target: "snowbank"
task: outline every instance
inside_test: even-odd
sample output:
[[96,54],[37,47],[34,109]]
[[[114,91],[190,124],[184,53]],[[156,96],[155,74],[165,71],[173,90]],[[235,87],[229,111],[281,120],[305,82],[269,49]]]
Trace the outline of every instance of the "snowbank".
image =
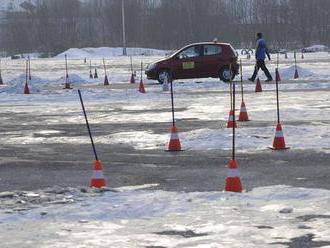
[[[23,94],[24,92],[24,87],[26,80],[26,76],[23,72],[23,74],[21,74],[17,77],[10,80],[7,84],[3,85],[0,89],[0,93],[4,92],[12,94]],[[41,85],[49,82],[49,80],[48,79],[44,79],[36,76],[32,76],[30,81],[29,79],[28,83],[29,87],[31,93],[36,93],[40,92],[40,87]]]
[[311,71],[300,66],[295,67],[294,65],[284,69],[280,69],[280,74],[282,79],[293,79],[295,72],[296,67],[298,71],[298,73],[300,78],[307,78],[315,76],[315,74]]
[[[122,56],[123,49],[120,47],[113,48],[109,47],[102,47],[98,48],[71,48],[64,52],[56,56],[56,58],[64,58],[65,54],[71,59],[95,58],[111,57],[118,56]],[[127,48],[127,54],[133,56],[139,55],[154,56],[165,56],[170,51],[145,48]]]
[[312,45],[314,46],[307,47],[302,49],[303,52],[311,53],[312,52],[326,52],[330,49],[327,46],[323,45]]

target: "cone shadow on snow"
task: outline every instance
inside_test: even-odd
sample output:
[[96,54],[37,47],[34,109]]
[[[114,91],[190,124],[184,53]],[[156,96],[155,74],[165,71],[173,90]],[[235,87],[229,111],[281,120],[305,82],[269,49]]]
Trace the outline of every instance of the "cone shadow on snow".
[[330,215],[322,215],[310,214],[312,215],[308,215],[298,216],[297,218],[298,220],[307,221],[317,219],[330,219]]
[[176,236],[180,236],[186,238],[191,238],[198,237],[207,236],[210,234],[206,233],[195,233],[195,232],[191,230],[181,231],[171,230],[167,230],[169,231],[155,232],[155,234],[159,235]]
[[315,241],[314,242],[315,234],[310,233],[301,236],[290,239],[290,241],[288,242],[279,242],[269,243],[272,245],[285,245],[289,248],[306,248],[321,247],[330,245],[330,242],[328,241],[323,241],[319,240]]

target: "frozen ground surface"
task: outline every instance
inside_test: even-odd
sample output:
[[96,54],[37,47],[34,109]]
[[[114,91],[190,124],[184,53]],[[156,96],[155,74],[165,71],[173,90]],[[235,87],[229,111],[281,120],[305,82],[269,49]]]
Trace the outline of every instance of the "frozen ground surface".
[[[298,59],[299,79],[293,80],[294,70],[292,53],[287,60],[281,58],[280,69],[282,80],[280,84],[280,96],[281,116],[286,142],[291,149],[284,152],[273,152],[267,148],[273,142],[276,120],[276,104],[275,85],[262,82],[263,93],[254,93],[255,84],[246,81],[253,69],[253,61],[243,58],[245,101],[251,121],[237,124],[237,158],[241,172],[243,185],[247,192],[242,194],[222,193],[231,151],[231,131],[225,128],[229,110],[228,84],[222,83],[215,79],[178,80],[174,82],[177,126],[184,153],[165,153],[171,127],[170,94],[162,91],[162,87],[144,79],[147,94],[139,94],[137,86],[128,84],[130,76],[129,58],[111,57],[106,60],[110,86],[103,86],[102,60],[92,57],[92,70],[98,69],[99,79],[89,79],[89,64],[80,59],[69,60],[69,78],[74,90],[62,90],[65,81],[64,64],[62,58],[47,60],[32,60],[32,79],[29,83],[32,95],[22,95],[25,77],[23,60],[6,60],[2,62],[4,85],[0,85],[0,191],[7,191],[0,194],[0,233],[1,247],[237,247],[330,247],[329,223],[330,189],[330,136],[329,132],[330,118],[329,90],[330,86],[329,57],[327,53],[305,54],[305,60]],[[116,188],[115,192],[96,193],[81,187],[88,184],[92,170],[93,158],[77,93],[79,87],[82,91],[97,149],[104,166],[104,171],[109,187]],[[133,56],[134,69],[138,71],[141,56]],[[158,56],[143,57],[145,64],[162,58]],[[275,54],[269,66],[272,72],[275,67]],[[241,99],[239,93],[236,103],[238,113]],[[59,184],[59,190],[44,189]],[[237,81],[237,93],[241,87]]]
[[[314,189],[294,188],[286,186],[273,186],[254,189],[249,192],[241,194],[214,192],[195,192],[191,193],[137,190],[133,188],[122,189],[118,192],[101,194],[99,197],[94,194],[82,193],[72,190],[61,194],[65,200],[45,203],[44,206],[27,211],[19,209],[14,212],[0,213],[0,222],[2,247],[137,247],[244,247],[309,247],[330,247],[330,234],[329,230],[330,218],[329,206],[330,202],[330,192],[326,190]],[[39,193],[29,193],[30,198],[39,199]]]

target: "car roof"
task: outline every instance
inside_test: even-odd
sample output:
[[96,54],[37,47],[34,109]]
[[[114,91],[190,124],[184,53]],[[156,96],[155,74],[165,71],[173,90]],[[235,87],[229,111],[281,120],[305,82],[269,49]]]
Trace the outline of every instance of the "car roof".
[[197,42],[199,43],[194,43],[184,46],[187,47],[197,45],[230,45],[229,43],[215,42]]

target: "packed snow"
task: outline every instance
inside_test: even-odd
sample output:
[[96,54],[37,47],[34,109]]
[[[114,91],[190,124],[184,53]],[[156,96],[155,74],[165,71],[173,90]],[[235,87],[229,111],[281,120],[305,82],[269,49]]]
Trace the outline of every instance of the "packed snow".
[[[123,48],[119,47],[115,48],[105,47],[101,47],[99,48],[71,48],[64,52],[56,56],[56,58],[64,58],[65,55],[72,59],[97,58],[104,58],[118,56],[122,56],[123,54]],[[142,48],[127,48],[127,55],[132,56],[142,55],[149,56],[164,56],[169,53],[169,51],[156,49]]]
[[[330,213],[328,208],[330,201],[330,191],[318,189],[295,188],[287,186],[276,186],[257,188],[243,194],[220,192],[196,192],[188,193],[151,190],[158,185],[146,185],[150,190],[138,190],[133,188],[115,189],[110,192],[99,193],[86,189],[77,190],[56,188],[37,192],[8,192],[6,197],[0,198],[0,202],[6,201],[9,207],[11,199],[22,202],[19,207],[13,209],[7,208],[0,210],[0,223],[2,247],[9,247],[20,246],[22,240],[31,247],[36,246],[48,248],[53,247],[84,247],[88,246],[99,247],[199,247],[243,247],[264,247],[268,246],[281,247],[286,247],[299,244],[299,240],[304,244],[322,242],[325,247],[330,245],[330,236],[329,225]],[[34,203],[40,201],[40,206]],[[219,190],[222,186],[219,181]]]
[[[220,247],[253,247],[299,247],[299,241],[314,245],[330,246],[329,219],[330,192],[322,189],[296,188],[283,185],[258,188],[239,194],[221,192],[224,182],[219,182],[219,192],[170,192],[159,190],[157,183],[150,185],[134,185],[125,188],[96,190],[87,188],[57,188],[28,192],[0,192],[0,237],[3,247],[21,246],[24,241],[30,247],[84,247],[88,246],[105,247]],[[171,123],[170,93],[163,90],[161,86],[143,78],[147,94],[138,93],[137,85],[128,84],[131,73],[128,57],[115,57],[107,60],[110,87],[103,86],[104,74],[99,56],[106,56],[93,50],[94,55],[73,49],[69,57],[76,57],[80,60],[69,60],[69,81],[73,86],[74,90],[62,90],[65,81],[64,64],[61,56],[55,59],[32,60],[32,79],[28,81],[32,94],[24,96],[23,89],[25,83],[24,60],[4,61],[2,74],[5,84],[0,86],[2,125],[13,125],[9,115],[42,116],[45,130],[31,130],[28,126],[40,124],[40,119],[31,118],[21,124],[27,126],[24,130],[2,132],[0,143],[6,146],[18,144],[22,146],[37,144],[89,144],[90,140],[86,133],[73,137],[55,128],[49,128],[53,124],[85,124],[77,93],[77,88],[81,88],[91,126],[98,124],[138,125],[139,131],[131,128],[121,132],[94,135],[95,144],[124,144],[139,150],[164,150],[167,145]],[[330,117],[329,99],[330,79],[327,53],[306,54],[305,61],[301,60],[294,67],[292,53],[287,61],[281,58],[280,69],[282,80],[279,84],[282,125],[287,144],[293,150],[305,149],[328,153],[330,141],[329,129]],[[185,150],[231,150],[232,130],[226,128],[230,104],[229,85],[218,80],[208,79],[178,80],[174,83],[175,115],[180,139]],[[272,143],[275,134],[276,114],[276,103],[275,84],[263,82],[264,76],[259,74],[262,81],[263,93],[254,93],[255,84],[247,81],[253,70],[253,62],[243,58],[244,98],[251,122],[237,124],[237,151],[243,153],[254,153],[265,152]],[[156,56],[133,56],[134,70],[138,70],[142,58],[146,64],[159,59],[163,54]],[[89,79],[90,66],[80,58],[91,58],[92,70],[98,69],[99,79]],[[239,80],[236,80],[236,114],[238,114],[241,100]],[[169,128],[158,132],[148,129],[148,123],[156,123]],[[299,72],[299,79],[292,79],[296,68]],[[275,63],[269,65],[271,71],[275,72]],[[62,113],[67,114],[62,118],[57,118]],[[196,125],[187,125],[196,120]]]

